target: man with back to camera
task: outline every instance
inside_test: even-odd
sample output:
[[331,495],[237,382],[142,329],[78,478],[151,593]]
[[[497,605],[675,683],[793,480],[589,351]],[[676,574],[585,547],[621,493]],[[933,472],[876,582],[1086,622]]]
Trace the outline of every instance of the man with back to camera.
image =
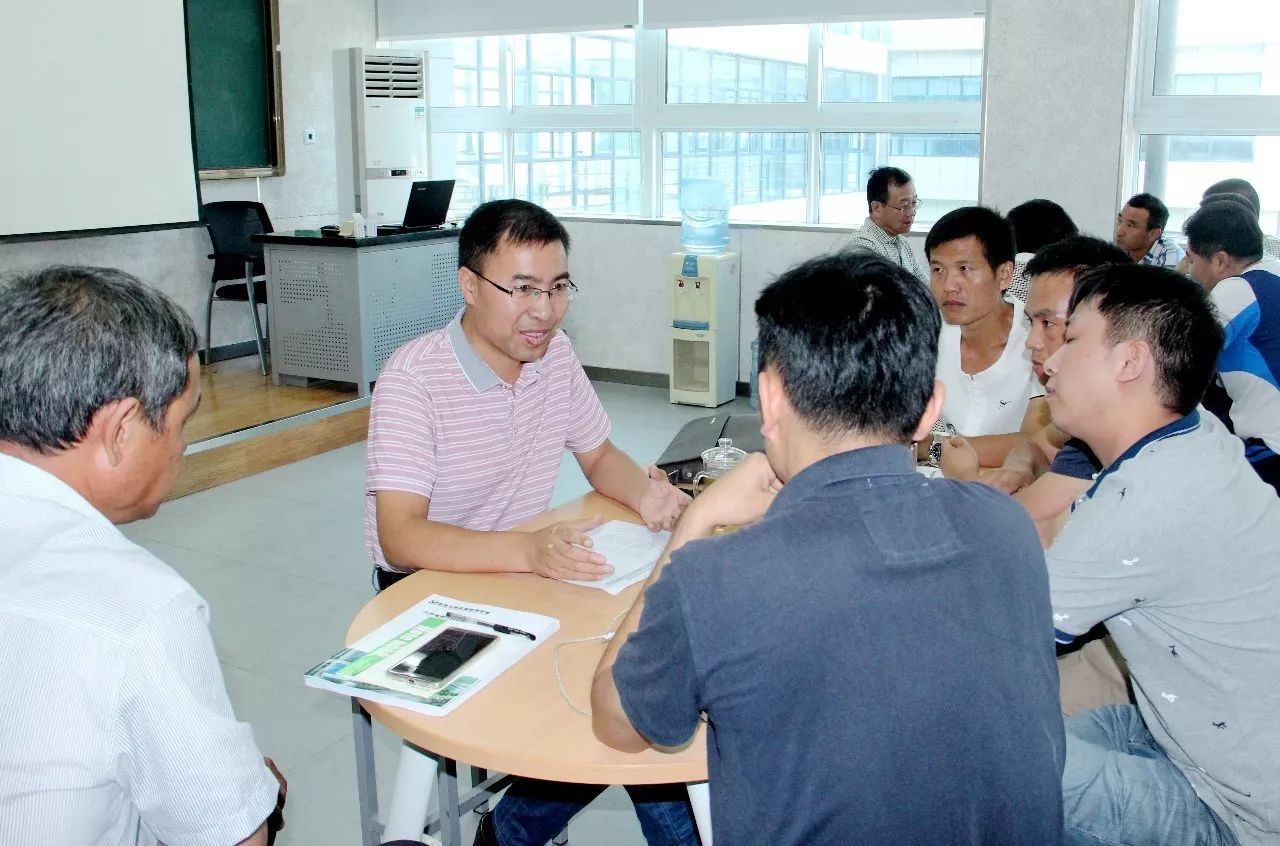
[[[1028,330],[1022,303],[1004,296],[1012,280],[1014,249],[1011,227],[998,213],[981,206],[959,208],[941,217],[926,237],[925,250],[930,264],[930,285],[945,322],[939,339],[937,377],[948,388],[941,418],[972,443],[982,467],[999,467],[1014,446],[1030,437],[1047,422],[1041,388],[1024,345]],[[919,446],[929,447],[929,438]]]
[[0,660],[5,669],[0,689],[0,742],[6,762],[0,770],[0,844],[204,845],[265,844],[282,822],[284,783],[255,747],[250,727],[235,720],[208,628],[208,607],[184,579],[115,528],[153,515],[177,477],[186,443],[182,429],[200,400],[195,328],[188,316],[168,298],[121,271],[82,267],[54,267],[10,278],[0,289]]
[[[907,445],[927,435],[942,403],[944,388],[933,379],[939,323],[937,306],[906,271],[879,257],[852,253],[815,258],[781,275],[756,301],[760,343],[760,406],[766,453],[751,455],[689,506],[657,568],[605,652],[592,688],[593,728],[603,742],[626,751],[682,745],[706,716],[712,826],[716,844],[1051,844],[1060,842],[1062,733],[1043,556],[1026,512],[988,486],[920,478]],[[729,535],[710,537],[717,526],[751,524]],[[907,526],[902,515],[929,515]]]
[[1067,844],[1131,843],[1274,844],[1280,837],[1280,709],[1280,573],[1274,563],[1280,559],[1280,498],[1249,469],[1238,441],[1214,416],[1197,411],[1224,336],[1207,294],[1181,274],[1159,267],[1110,266],[1084,274],[1073,292],[1064,345],[1045,362],[1047,397],[1055,425],[1088,444],[1104,467],[1046,553],[1058,639],[1064,644],[1103,621],[1127,663],[1137,704],[1094,709],[1068,720],[1063,788]]
[[868,206],[868,216],[863,225],[849,234],[838,246],[837,251],[869,251],[905,268],[920,280],[927,281],[928,277],[921,268],[915,254],[905,236],[910,232],[920,202],[911,176],[903,170],[893,167],[878,167],[869,174],[866,191]]
[[[521,200],[501,200],[480,205],[465,222],[459,236],[459,283],[466,305],[450,325],[407,343],[389,358],[374,387],[367,450],[366,539],[380,590],[418,569],[472,572],[527,572],[558,579],[596,579],[610,570],[585,533],[600,524],[599,518],[558,523],[536,532],[514,531],[514,527],[547,509],[565,448],[572,452],[593,488],[635,510],[651,528],[670,528],[688,500],[656,466],[643,470],[609,441],[609,420],[560,326],[576,288],[566,267],[569,236],[558,220],[543,208]],[[558,784],[519,779],[481,824],[476,843],[543,844],[604,789],[600,786]],[[697,843],[683,786],[628,787],[649,843]]]
[[1235,202],[1208,202],[1188,219],[1184,227],[1188,240],[1188,272],[1207,289],[1226,330],[1226,342],[1218,357],[1220,382],[1211,386],[1204,403],[1245,441],[1246,458],[1264,481],[1280,491],[1280,367],[1280,261],[1264,257],[1261,232],[1255,217]]
[[1132,260],[1140,264],[1176,268],[1185,254],[1184,250],[1174,241],[1163,236],[1169,217],[1168,208],[1160,199],[1149,193],[1140,193],[1130,198],[1117,216],[1114,234],[1115,243],[1127,252]]

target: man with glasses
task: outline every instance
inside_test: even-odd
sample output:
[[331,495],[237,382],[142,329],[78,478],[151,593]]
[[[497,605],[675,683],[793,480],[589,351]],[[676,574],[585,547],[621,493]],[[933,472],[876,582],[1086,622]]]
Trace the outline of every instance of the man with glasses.
[[866,192],[869,216],[861,227],[850,234],[839,247],[839,251],[857,250],[875,253],[904,268],[927,284],[928,280],[905,236],[910,230],[920,203],[911,176],[903,170],[893,167],[880,167],[870,172]]
[[[586,533],[600,524],[600,518],[557,523],[536,532],[513,531],[514,527],[547,509],[565,448],[571,451],[594,489],[636,511],[651,529],[670,529],[689,500],[655,467],[642,469],[609,441],[610,423],[566,336],[558,330],[576,289],[567,269],[569,237],[561,223],[543,208],[518,199],[481,204],[465,222],[459,237],[459,283],[466,305],[449,325],[405,344],[386,362],[374,389],[367,446],[366,539],[380,590],[420,568],[462,572],[529,572],[555,579],[596,579],[612,570],[602,556],[592,551]],[[603,788],[521,780],[485,821],[482,842],[542,844],[553,836]],[[640,823],[653,843],[697,843],[684,786],[633,788]]]

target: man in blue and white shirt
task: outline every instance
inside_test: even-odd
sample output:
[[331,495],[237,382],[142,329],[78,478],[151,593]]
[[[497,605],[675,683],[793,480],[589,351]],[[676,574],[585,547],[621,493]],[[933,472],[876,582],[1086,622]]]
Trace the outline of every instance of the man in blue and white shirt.
[[1185,226],[1189,244],[1189,271],[1209,292],[1227,334],[1218,361],[1222,391],[1211,390],[1205,402],[1246,443],[1246,457],[1263,480],[1280,490],[1280,343],[1280,261],[1264,257],[1262,237],[1256,218],[1238,203],[1211,200],[1190,217]]
[[1063,788],[1067,844],[1126,843],[1267,845],[1280,842],[1280,641],[1280,532],[1280,500],[1247,466],[1239,440],[1197,406],[1211,378],[1224,334],[1205,292],[1188,278],[1164,268],[1113,265],[1082,276],[1072,297],[1065,344],[1045,362],[1047,399],[1055,425],[1088,444],[1104,466],[1046,554],[1058,641],[1069,642],[1103,621],[1127,663],[1137,705],[1110,706],[1085,712],[1068,721]]
[[1160,199],[1149,193],[1141,193],[1131,197],[1118,214],[1114,233],[1115,243],[1127,252],[1134,261],[1140,264],[1176,268],[1186,252],[1175,242],[1162,235],[1169,219],[1169,210]]

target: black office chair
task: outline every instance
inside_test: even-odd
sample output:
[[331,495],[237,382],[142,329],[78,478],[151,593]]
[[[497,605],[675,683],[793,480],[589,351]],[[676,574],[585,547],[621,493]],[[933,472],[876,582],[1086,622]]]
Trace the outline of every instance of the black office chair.
[[205,363],[210,363],[212,308],[215,300],[248,302],[253,319],[262,375],[268,373],[264,345],[264,337],[257,306],[267,304],[263,245],[251,241],[249,236],[274,232],[264,204],[248,201],[221,201],[207,203],[203,207],[213,251],[208,257],[214,261],[206,318]]

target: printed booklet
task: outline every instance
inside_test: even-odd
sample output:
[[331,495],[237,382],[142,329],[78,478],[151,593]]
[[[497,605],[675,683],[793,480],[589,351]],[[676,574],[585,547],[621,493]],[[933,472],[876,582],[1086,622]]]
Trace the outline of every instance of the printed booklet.
[[445,716],[557,631],[560,622],[551,617],[499,607],[477,604],[433,594],[353,644],[307,671],[303,677],[307,686],[434,716]]

